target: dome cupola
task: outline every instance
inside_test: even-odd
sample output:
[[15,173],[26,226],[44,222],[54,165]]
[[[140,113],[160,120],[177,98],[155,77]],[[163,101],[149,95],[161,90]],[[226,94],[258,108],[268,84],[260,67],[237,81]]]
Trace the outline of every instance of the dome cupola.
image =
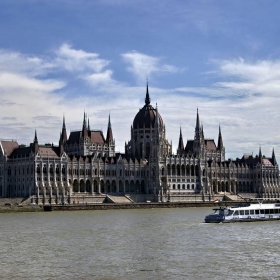
[[143,108],[139,110],[139,111],[136,115],[133,122],[133,127],[134,129],[143,128],[153,128],[155,127],[157,118],[158,118],[158,125],[159,127],[163,127],[163,122],[162,118],[158,112],[158,110],[154,108],[150,105],[150,99],[148,87],[148,83],[147,85],[146,96],[145,100],[145,104]]

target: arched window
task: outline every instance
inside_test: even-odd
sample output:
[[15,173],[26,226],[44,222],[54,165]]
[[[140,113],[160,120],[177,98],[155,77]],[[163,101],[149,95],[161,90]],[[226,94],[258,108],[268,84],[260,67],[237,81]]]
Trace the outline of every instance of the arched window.
[[140,143],[140,156],[142,159],[143,155],[143,143]]
[[191,165],[191,176],[194,176],[194,167],[195,166]]
[[181,171],[180,165],[177,165],[177,176],[180,176],[180,169]]
[[149,157],[150,155],[150,143],[147,143],[146,146],[146,157]]
[[170,177],[171,173],[171,169],[169,163],[167,166],[167,175],[169,175]]

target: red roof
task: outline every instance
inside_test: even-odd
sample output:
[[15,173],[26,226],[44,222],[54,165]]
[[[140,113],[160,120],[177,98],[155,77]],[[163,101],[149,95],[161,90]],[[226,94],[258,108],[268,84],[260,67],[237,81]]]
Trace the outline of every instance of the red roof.
[[1,141],[1,144],[3,148],[4,152],[7,156],[10,156],[14,149],[15,149],[19,147],[19,144],[15,141]]

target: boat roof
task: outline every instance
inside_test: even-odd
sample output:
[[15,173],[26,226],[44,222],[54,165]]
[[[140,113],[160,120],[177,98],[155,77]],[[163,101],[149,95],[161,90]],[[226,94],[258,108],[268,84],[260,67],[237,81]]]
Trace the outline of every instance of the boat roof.
[[274,203],[264,203],[266,204],[261,203],[249,204],[244,204],[233,206],[226,206],[224,207],[214,208],[213,211],[217,211],[232,210],[245,210],[262,209],[267,209],[280,208],[280,203],[278,202]]

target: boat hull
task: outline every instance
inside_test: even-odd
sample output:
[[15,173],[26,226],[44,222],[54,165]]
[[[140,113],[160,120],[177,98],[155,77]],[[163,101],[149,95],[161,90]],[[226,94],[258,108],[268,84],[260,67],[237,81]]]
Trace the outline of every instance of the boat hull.
[[213,220],[205,219],[205,223],[228,223],[245,222],[252,222],[269,221],[273,221],[280,220],[280,216],[279,218],[249,218],[233,219],[227,219],[216,220],[218,219]]

